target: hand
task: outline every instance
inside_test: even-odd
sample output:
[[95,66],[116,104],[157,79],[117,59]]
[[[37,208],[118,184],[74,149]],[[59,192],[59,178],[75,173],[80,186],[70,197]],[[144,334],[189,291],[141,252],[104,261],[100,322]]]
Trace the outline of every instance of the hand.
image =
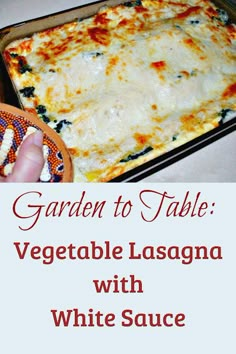
[[44,160],[42,147],[43,145],[43,135],[41,131],[37,131],[26,138],[23,142],[21,146],[12,172],[9,176],[5,177],[0,177],[0,182],[36,182],[39,180],[42,169],[44,165]]

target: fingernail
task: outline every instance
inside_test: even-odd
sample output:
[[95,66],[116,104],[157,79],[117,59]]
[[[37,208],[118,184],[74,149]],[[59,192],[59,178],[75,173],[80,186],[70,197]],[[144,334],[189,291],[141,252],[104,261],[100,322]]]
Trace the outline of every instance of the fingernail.
[[43,135],[42,131],[38,130],[34,133],[33,141],[35,145],[41,148],[43,143]]

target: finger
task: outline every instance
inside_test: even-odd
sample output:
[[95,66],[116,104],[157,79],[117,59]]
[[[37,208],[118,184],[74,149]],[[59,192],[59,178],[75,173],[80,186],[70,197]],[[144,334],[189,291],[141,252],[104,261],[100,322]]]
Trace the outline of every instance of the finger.
[[6,182],[36,182],[39,180],[42,169],[44,164],[44,160],[42,147],[43,141],[43,135],[41,131],[37,131],[37,132],[30,135],[24,140],[21,146],[11,175],[6,178]]

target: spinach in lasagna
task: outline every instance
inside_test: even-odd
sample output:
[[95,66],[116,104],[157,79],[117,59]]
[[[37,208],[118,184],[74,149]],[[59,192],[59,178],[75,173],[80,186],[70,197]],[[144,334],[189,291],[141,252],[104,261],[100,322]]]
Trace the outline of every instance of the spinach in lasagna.
[[126,2],[113,7],[104,7],[92,17],[75,21],[39,32],[28,38],[19,39],[8,45],[3,54],[11,77],[17,90],[24,109],[35,114],[61,135],[69,150],[73,161],[75,182],[105,182],[141,164],[177,147],[214,128],[235,116],[236,72],[235,58],[236,54],[236,26],[230,21],[226,12],[209,1],[201,0],[144,0]]

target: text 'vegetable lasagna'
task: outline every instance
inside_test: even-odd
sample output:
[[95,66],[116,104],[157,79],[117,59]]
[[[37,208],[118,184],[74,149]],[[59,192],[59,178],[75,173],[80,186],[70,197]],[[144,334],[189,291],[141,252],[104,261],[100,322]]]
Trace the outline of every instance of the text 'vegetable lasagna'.
[[8,45],[4,53],[6,63],[25,110],[35,113],[61,135],[69,150],[73,161],[75,181],[107,181],[134,167],[175,148],[212,129],[235,115],[236,106],[235,25],[230,22],[226,13],[208,1],[200,0],[180,1],[144,0],[124,3],[118,6],[102,9],[93,17],[69,23],[37,33],[29,38],[19,39]]

